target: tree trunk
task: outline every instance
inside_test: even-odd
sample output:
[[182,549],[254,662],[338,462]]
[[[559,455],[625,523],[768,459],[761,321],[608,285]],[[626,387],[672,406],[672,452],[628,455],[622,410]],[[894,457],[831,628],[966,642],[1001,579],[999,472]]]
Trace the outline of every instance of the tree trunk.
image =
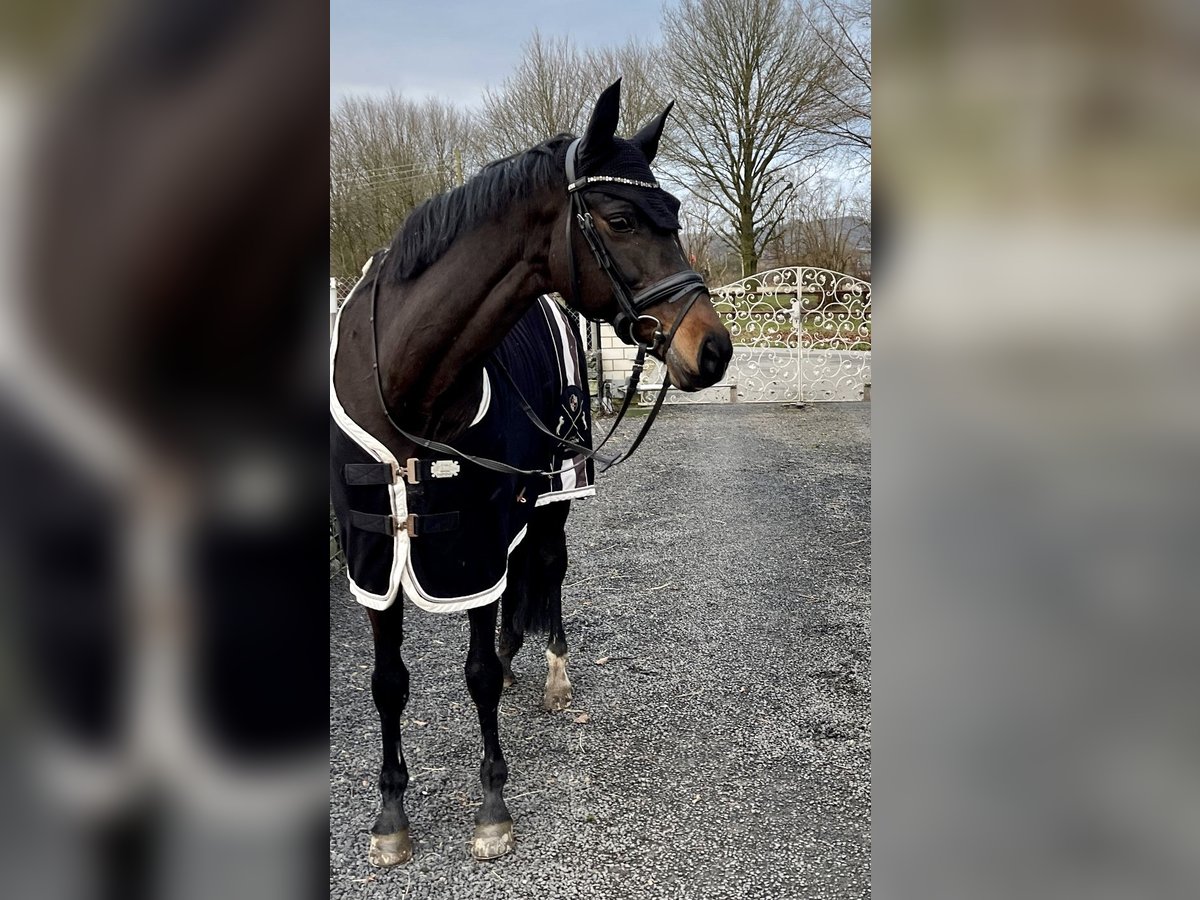
[[739,251],[742,273],[742,277],[747,277],[756,274],[759,260],[755,248],[755,237],[753,225],[753,213],[748,209],[743,209],[741,213],[738,227],[739,237]]

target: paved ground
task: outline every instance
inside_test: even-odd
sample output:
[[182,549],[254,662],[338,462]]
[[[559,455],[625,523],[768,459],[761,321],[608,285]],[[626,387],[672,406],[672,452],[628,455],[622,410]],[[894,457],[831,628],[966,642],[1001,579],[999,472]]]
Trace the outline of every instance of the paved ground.
[[331,588],[331,898],[535,898],[862,898],[870,894],[870,404],[812,405],[802,410],[745,405],[667,408],[635,459],[601,479],[599,498],[576,503],[568,527],[571,563],[564,595],[576,712],[549,714],[539,707],[545,666],[537,639],[516,658],[521,681],[501,701],[501,734],[511,772],[507,793],[518,842],[516,854],[492,863],[474,863],[467,850],[478,797],[478,726],[461,676],[467,638],[465,616],[434,616],[409,607],[405,652],[414,687],[404,722],[405,751],[412,779],[407,797],[415,855],[409,866],[383,872],[366,866],[367,833],[377,809],[378,726],[369,691],[370,632],[339,578]]

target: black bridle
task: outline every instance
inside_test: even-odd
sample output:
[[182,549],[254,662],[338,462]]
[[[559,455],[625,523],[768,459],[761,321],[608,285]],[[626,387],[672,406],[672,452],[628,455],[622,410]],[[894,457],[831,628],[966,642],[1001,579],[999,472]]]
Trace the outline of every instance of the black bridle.
[[[645,310],[656,304],[677,302],[686,294],[707,289],[702,275],[690,268],[668,276],[648,286],[635,294],[613,260],[602,238],[595,227],[594,221],[583,195],[583,188],[604,183],[616,183],[654,190],[660,187],[655,183],[604,175],[576,178],[576,156],[582,139],[575,139],[566,150],[565,164],[570,211],[566,225],[566,238],[572,292],[576,301],[580,298],[577,269],[571,232],[573,223],[577,225],[600,269],[609,278],[618,309],[611,325],[625,343],[647,346],[634,335],[638,322],[644,319],[654,323],[653,339],[648,349],[656,349],[662,342],[664,357],[673,335],[696,299],[694,295],[667,335],[662,332],[660,322],[654,317],[645,315]],[[680,244],[681,259],[684,254]],[[674,239],[679,242],[677,231]]]
[[[679,327],[706,286],[701,275],[692,268],[670,275],[634,293],[610,255],[583,197],[582,187],[599,183],[613,182],[657,190],[658,184],[608,176],[575,177],[576,153],[582,139],[575,139],[567,149],[565,164],[570,207],[566,227],[566,243],[573,299],[578,303],[580,294],[571,223],[576,223],[600,269],[610,280],[618,309],[611,325],[625,343],[636,343],[638,349],[620,409],[606,436],[595,448],[588,448],[559,436],[546,427],[523,395],[508,369],[497,360],[498,367],[515,392],[523,412],[537,429],[554,440],[557,446],[567,448],[594,460],[601,472],[630,458],[640,445],[659,412],[670,385],[669,373],[664,369],[662,386],[655,403],[638,434],[627,450],[614,456],[600,453],[622,421],[637,390],[647,351],[660,350],[664,360]],[[454,456],[489,470],[512,475],[554,476],[559,470],[524,469],[496,460],[472,455],[444,443],[415,435],[402,428],[393,418],[384,397],[375,324],[381,261],[376,267],[372,282],[370,320],[373,367],[378,398],[387,421],[405,439],[421,447]],[[692,294],[668,331],[664,332],[659,319],[645,314],[645,310],[656,304],[678,302],[688,293]],[[654,324],[651,341],[647,343],[636,338],[637,325],[644,319]]]

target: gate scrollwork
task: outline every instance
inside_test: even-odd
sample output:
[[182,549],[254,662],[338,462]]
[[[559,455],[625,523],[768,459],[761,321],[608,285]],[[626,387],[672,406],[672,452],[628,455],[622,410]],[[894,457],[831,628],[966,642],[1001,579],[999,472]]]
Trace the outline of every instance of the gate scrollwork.
[[[862,399],[871,378],[871,284],[853,276],[824,269],[800,266],[769,270],[711,291],[713,303],[733,338],[734,354],[723,383],[736,384],[739,402],[806,402]],[[671,402],[712,402],[728,395],[728,389],[713,388],[693,394],[672,391]],[[647,367],[643,382],[649,385],[661,381],[661,366],[655,361]]]

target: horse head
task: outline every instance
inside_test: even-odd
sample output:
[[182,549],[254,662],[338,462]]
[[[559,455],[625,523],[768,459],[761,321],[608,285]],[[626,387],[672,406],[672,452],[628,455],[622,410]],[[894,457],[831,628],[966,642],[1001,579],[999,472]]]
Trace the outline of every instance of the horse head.
[[671,383],[685,391],[697,391],[721,380],[732,354],[731,337],[715,312],[704,279],[690,266],[679,239],[678,200],[659,186],[651,169],[672,103],[628,140],[615,136],[620,107],[620,79],[600,94],[584,133],[568,147],[565,163],[569,201],[552,257],[555,281],[567,287],[559,292],[584,315],[608,321],[626,344],[640,344],[664,363]]

